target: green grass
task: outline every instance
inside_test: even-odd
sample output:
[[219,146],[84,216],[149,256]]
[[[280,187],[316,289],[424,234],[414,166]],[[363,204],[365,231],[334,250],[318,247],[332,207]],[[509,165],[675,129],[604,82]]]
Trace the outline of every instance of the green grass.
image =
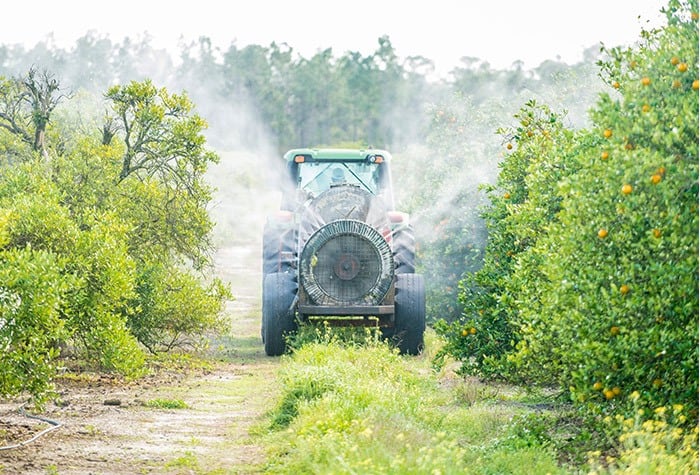
[[678,429],[668,415],[682,412],[676,407],[667,409],[666,418],[653,421],[612,421],[605,418],[592,424],[581,417],[570,403],[545,389],[483,382],[473,378],[463,378],[445,368],[438,371],[431,366],[432,354],[440,345],[432,331],[426,333],[427,353],[418,357],[403,357],[369,333],[364,337],[348,334],[348,329],[302,329],[294,344],[294,353],[283,356],[277,376],[279,393],[276,403],[255,431],[268,456],[263,471],[270,474],[348,474],[361,473],[384,474],[575,474],[698,473],[698,432]]
[[148,407],[160,409],[187,409],[188,405],[182,400],[178,399],[165,399],[157,398],[146,401],[145,406]]
[[452,381],[454,388],[445,388],[435,372],[430,370],[430,357],[402,357],[387,346],[372,339],[364,345],[331,338],[325,341],[308,343],[298,348],[293,355],[284,357],[279,377],[282,390],[276,406],[269,414],[263,440],[270,451],[265,473],[393,473],[397,474],[532,473],[567,473],[557,463],[554,451],[534,437],[520,439],[513,421],[529,410],[521,405],[503,403],[503,397],[483,400],[475,396],[470,404],[462,404],[462,398],[465,391],[460,385],[478,384],[462,380]]

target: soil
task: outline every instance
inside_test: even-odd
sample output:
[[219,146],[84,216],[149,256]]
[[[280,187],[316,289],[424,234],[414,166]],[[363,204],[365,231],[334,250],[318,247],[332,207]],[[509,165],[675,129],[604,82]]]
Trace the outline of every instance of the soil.
[[[258,246],[249,242],[220,249],[215,259],[219,275],[230,282],[235,299],[226,306],[231,323],[231,336],[214,343],[205,368],[191,369],[185,372],[163,367],[146,378],[129,382],[103,374],[83,373],[57,379],[59,398],[46,406],[40,416],[62,425],[28,443],[23,443],[52,425],[19,413],[23,400],[0,400],[0,446],[21,446],[7,450],[0,450],[0,474],[128,474],[261,473],[265,455],[250,433],[273,403],[274,389],[272,382],[280,359],[265,356],[260,336],[260,256]],[[164,407],[175,401],[183,401],[186,408],[170,409]]]

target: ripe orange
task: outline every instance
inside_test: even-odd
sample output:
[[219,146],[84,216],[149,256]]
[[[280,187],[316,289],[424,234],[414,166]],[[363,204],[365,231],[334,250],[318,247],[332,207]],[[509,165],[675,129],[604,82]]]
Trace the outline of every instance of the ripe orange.
[[624,284],[620,286],[620,292],[622,295],[626,295],[630,291],[630,287],[626,284]]
[[646,113],[650,111],[651,109],[651,108],[648,104],[644,104],[642,107],[642,112]]
[[671,64],[675,66],[676,65],[680,62],[679,58],[676,56],[675,56],[671,58]]
[[610,138],[612,135],[612,130],[610,129],[605,129],[603,133],[604,137],[606,138]]
[[507,193],[504,193],[503,198],[507,200],[510,199],[511,196],[509,192],[505,192]]
[[661,180],[662,179],[661,175],[657,174],[653,174],[651,178],[651,182],[654,184],[658,184]]
[[681,87],[681,83],[679,79],[678,81],[677,79],[672,82],[672,87],[675,88],[679,88]]
[[660,238],[662,234],[660,229],[654,228],[652,231],[653,236],[658,239],[659,238]]
[[692,89],[697,91],[700,87],[700,81],[696,79],[696,80],[693,81],[692,85]]
[[633,188],[630,184],[624,184],[621,190],[623,194],[628,195],[632,192]]
[[687,63],[679,63],[677,66],[678,71],[681,72],[685,72],[688,70],[688,66]]
[[615,396],[619,396],[621,393],[621,388],[620,388],[616,386],[612,388],[612,391]]
[[614,392],[612,390],[608,389],[606,389],[603,393],[606,399],[609,400],[614,398],[615,396]]
[[597,234],[599,238],[603,239],[603,238],[607,237],[608,233],[609,232],[605,229],[601,228],[598,232]]
[[599,381],[594,383],[593,388],[595,391],[599,391],[603,389],[603,384]]
[[657,174],[662,175],[662,177],[665,173],[665,167],[662,166],[657,169]]
[[691,12],[691,19],[697,21],[699,17],[698,12]]
[[511,143],[508,143],[506,147],[509,150],[511,150],[513,147]]
[[609,152],[607,151],[603,151],[601,154],[601,159],[603,160],[607,160],[609,157]]
[[614,81],[612,85],[615,89],[619,89],[620,85],[621,84],[617,81]]
[[467,329],[463,329],[461,332],[462,337],[466,337],[469,333]]
[[611,335],[615,336],[619,335],[620,331],[619,327],[617,326],[612,326],[610,329],[610,331]]
[[643,77],[641,80],[643,86],[649,86],[651,83],[651,79],[648,77]]
[[469,330],[469,332],[472,336],[473,335],[477,333],[477,331],[475,327],[471,327]]

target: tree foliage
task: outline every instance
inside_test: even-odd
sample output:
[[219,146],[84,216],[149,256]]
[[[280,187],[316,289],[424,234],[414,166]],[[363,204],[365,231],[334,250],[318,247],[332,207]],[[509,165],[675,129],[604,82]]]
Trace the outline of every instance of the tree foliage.
[[600,63],[603,78],[610,87],[591,111],[593,126],[587,130],[547,129],[542,124],[560,124],[556,118],[533,121],[525,108],[517,115],[518,125],[505,131],[512,149],[502,163],[496,187],[490,188],[492,204],[485,213],[490,234],[483,269],[463,280],[464,317],[457,322],[437,327],[448,340],[447,352],[462,361],[464,371],[558,386],[590,413],[651,411],[660,406],[682,406],[688,422],[697,423],[698,351],[698,57],[697,2],[670,2],[666,11],[668,23],[664,28],[643,33],[641,45],[630,49],[611,48],[608,60]]
[[[110,141],[96,135],[98,121],[93,121],[92,134],[75,134],[61,138],[60,131],[71,127],[62,123],[49,135],[42,151],[32,151],[22,130],[3,129],[0,140],[5,146],[4,156],[13,158],[0,165],[0,309],[0,342],[3,348],[0,394],[12,395],[27,391],[41,402],[50,388],[60,350],[73,352],[90,366],[131,376],[144,372],[144,348],[154,352],[185,345],[204,345],[209,332],[223,330],[219,314],[230,292],[220,281],[208,279],[196,270],[206,270],[210,248],[209,239],[212,224],[206,210],[211,191],[202,178],[209,164],[218,157],[206,148],[202,132],[207,124],[193,112],[193,105],[185,95],[173,95],[146,82],[112,87],[105,97],[116,116]],[[28,83],[11,78],[2,84],[21,95]],[[152,268],[159,268],[154,286],[143,285]],[[52,124],[49,107],[44,124]]]

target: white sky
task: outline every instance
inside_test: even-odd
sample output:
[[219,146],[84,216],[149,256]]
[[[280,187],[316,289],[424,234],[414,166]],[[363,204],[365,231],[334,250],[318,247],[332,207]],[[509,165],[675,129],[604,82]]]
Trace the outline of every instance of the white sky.
[[529,69],[548,59],[560,59],[567,62],[578,62],[584,49],[602,42],[607,46],[627,45],[636,41],[643,26],[664,24],[659,10],[668,3],[664,0],[413,0],[357,0],[342,2],[315,0],[250,0],[243,2],[220,0],[171,1],[119,0],[108,2],[89,0],[36,0],[25,3],[13,0],[1,6],[0,45],[23,44],[29,48],[52,33],[57,46],[70,48],[78,38],[92,30],[118,43],[127,36],[137,40],[147,33],[152,37],[152,46],[176,49],[181,36],[188,42],[203,36],[208,36],[216,47],[226,50],[233,41],[239,48],[251,43],[267,46],[273,41],[287,43],[299,54],[309,57],[322,48],[332,47],[336,57],[349,50],[369,54],[377,49],[377,37],[388,35],[399,57],[421,55],[435,62],[438,73],[445,73],[458,64],[461,57],[471,56],[488,61],[493,67],[504,68],[521,59]]

